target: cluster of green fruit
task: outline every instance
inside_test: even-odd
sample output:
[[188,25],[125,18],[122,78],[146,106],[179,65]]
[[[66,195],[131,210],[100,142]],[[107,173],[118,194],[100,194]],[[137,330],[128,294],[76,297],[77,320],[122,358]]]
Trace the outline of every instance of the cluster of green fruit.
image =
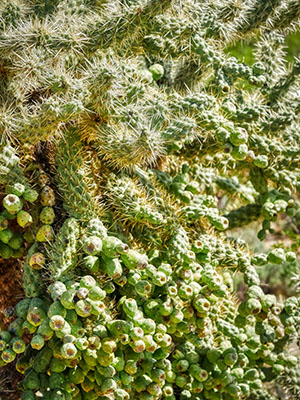
[[[8,259],[12,257],[15,258],[20,258],[24,252],[24,248],[23,244],[29,232],[25,230],[34,222],[31,214],[23,209],[24,202],[33,203],[37,200],[38,194],[35,190],[26,187],[20,183],[14,183],[16,184],[6,186],[4,191],[8,194],[3,198],[2,202],[4,210],[0,216],[0,252],[1,258]],[[15,221],[17,222],[17,226],[15,226]]]
[[[218,258],[220,265],[229,257],[229,245],[210,241],[210,235],[204,235],[188,250],[173,243],[173,256],[178,259],[176,268],[167,262],[163,253],[151,251],[146,255],[134,250],[115,236],[109,235],[99,219],[92,219],[85,225],[80,241],[83,252],[77,260],[76,276],[61,265],[56,266],[62,271],[59,280],[54,281],[40,297],[25,298],[16,305],[17,319],[11,323],[7,332],[1,332],[1,360],[2,366],[17,359],[17,370],[25,375],[21,385],[24,392],[22,399],[29,400],[39,397],[47,399],[109,399],[112,393],[118,399],[140,398],[149,400],[161,397],[172,400],[180,390],[180,399],[233,399],[246,398],[252,391],[260,388],[263,380],[279,375],[286,368],[295,364],[298,360],[284,352],[284,344],[297,333],[296,327],[300,322],[300,307],[298,299],[290,298],[284,303],[279,303],[273,295],[265,295],[259,285],[257,273],[251,264],[244,266],[246,282],[249,286],[246,300],[236,309],[233,293],[232,274],[228,271],[217,272],[215,267]],[[253,265],[262,265],[267,262],[282,263],[287,259],[296,263],[295,254],[277,248],[267,255],[257,254],[250,259]],[[30,251],[27,257],[30,267],[37,271],[49,262],[44,255]],[[71,219],[65,222],[62,231],[75,222]],[[250,261],[244,256],[244,264]],[[53,276],[56,271],[50,266]],[[220,334],[216,340],[214,332]]]

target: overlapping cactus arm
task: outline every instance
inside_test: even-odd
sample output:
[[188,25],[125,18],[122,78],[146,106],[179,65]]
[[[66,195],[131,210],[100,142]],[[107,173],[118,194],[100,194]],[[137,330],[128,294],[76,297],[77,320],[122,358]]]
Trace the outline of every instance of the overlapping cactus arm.
[[96,195],[95,184],[93,181],[92,174],[87,167],[84,158],[84,148],[78,136],[77,132],[74,128],[70,128],[58,142],[56,149],[56,164],[57,168],[56,172],[57,184],[60,192],[63,198],[63,203],[64,207],[70,216],[81,219],[96,217],[102,210]]
[[[0,3],[0,183],[1,187],[0,246],[1,265],[22,264],[24,297],[15,305],[12,323],[0,332],[0,367],[6,368],[14,363],[19,374],[22,400],[159,400],[203,400],[284,399],[284,393],[296,400],[299,396],[299,342],[300,314],[298,253],[300,209],[299,59],[290,64],[286,60],[285,37],[299,27],[300,7],[296,0],[203,1],[163,0],[99,0],[25,1],[5,0]],[[260,270],[271,267],[289,270],[295,285],[292,298],[275,297],[260,280]],[[246,225],[251,224],[261,242],[278,232],[284,221],[289,230],[289,239],[258,252],[251,242],[236,238]],[[239,38],[252,40],[252,63],[246,63],[232,56],[229,49]],[[237,292],[238,281],[244,292]]]

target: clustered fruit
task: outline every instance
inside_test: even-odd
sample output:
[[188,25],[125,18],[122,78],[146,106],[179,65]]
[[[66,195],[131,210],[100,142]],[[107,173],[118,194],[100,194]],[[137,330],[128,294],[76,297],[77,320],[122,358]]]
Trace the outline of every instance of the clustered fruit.
[[[180,398],[233,399],[246,398],[252,390],[259,389],[266,378],[276,376],[297,363],[297,358],[284,351],[284,344],[297,333],[296,327],[300,324],[299,300],[293,296],[281,304],[274,295],[264,294],[259,285],[259,279],[254,266],[269,263],[297,262],[293,252],[286,253],[280,248],[272,250],[268,255],[257,253],[250,259],[244,258],[242,268],[248,288],[246,299],[236,308],[234,299],[232,274],[228,270],[220,271],[216,268],[230,250],[229,245],[210,241],[209,234],[194,242],[190,251],[173,243],[173,256],[179,260],[170,264],[163,254],[151,251],[147,254],[134,250],[115,236],[109,235],[100,219],[92,219],[82,229],[84,233],[80,239],[82,251],[77,263],[78,272],[72,280],[68,274],[53,282],[42,296],[22,299],[16,306],[16,319],[0,334],[1,362],[3,366],[17,359],[17,370],[25,375],[21,385],[24,392],[21,399],[34,399],[37,392],[50,399],[95,399],[113,394],[118,399],[140,398],[145,399],[165,398],[171,400],[176,398],[176,393],[180,393]],[[35,253],[28,258],[31,269],[39,270],[47,265],[47,255]]]

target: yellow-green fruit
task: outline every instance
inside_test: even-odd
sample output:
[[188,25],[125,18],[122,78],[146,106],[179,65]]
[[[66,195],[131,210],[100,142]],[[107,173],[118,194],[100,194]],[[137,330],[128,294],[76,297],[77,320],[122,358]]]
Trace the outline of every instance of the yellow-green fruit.
[[30,267],[36,270],[40,270],[45,264],[45,256],[41,253],[35,253],[30,257],[29,262]]
[[42,225],[39,229],[36,235],[36,239],[38,242],[42,242],[51,241],[53,238],[53,230],[51,226],[49,225]]
[[45,342],[43,336],[39,334],[38,334],[34,336],[31,341],[31,346],[33,349],[40,350],[44,346]]
[[10,215],[11,214],[16,214],[21,210],[23,206],[23,202],[22,201],[18,196],[12,194],[8,194],[10,195],[5,196],[3,200],[3,205]]
[[158,80],[162,78],[164,74],[164,69],[162,65],[158,64],[152,64],[154,65],[150,66],[149,71],[150,71],[152,75],[154,80]]
[[55,203],[55,194],[52,188],[48,186],[45,186],[42,191],[40,197],[40,203],[44,206],[52,207]]
[[43,224],[50,225],[54,222],[55,216],[54,209],[51,207],[44,207],[41,212],[39,217],[40,219],[40,220]]

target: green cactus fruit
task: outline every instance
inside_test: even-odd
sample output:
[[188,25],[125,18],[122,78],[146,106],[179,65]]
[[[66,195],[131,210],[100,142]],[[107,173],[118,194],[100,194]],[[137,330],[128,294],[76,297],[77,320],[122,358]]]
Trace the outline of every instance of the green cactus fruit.
[[37,350],[41,350],[45,344],[45,341],[43,336],[39,334],[35,334],[31,340],[30,344],[32,348]]
[[143,353],[146,348],[145,342],[142,340],[135,340],[131,342],[130,341],[130,345],[134,352],[137,353]]
[[93,314],[91,315],[97,315],[95,316],[104,315],[105,313],[106,307],[104,303],[103,302],[98,300],[96,301],[88,299],[88,303],[89,303],[92,309],[91,313]]
[[63,342],[66,343],[72,343],[74,344],[76,340],[76,337],[74,335],[68,334],[70,335],[66,335],[63,339]]
[[248,150],[248,148],[246,144],[242,144],[238,146],[234,146],[234,147],[231,152],[232,157],[236,160],[239,161],[245,160],[247,156]]
[[98,286],[94,286],[89,289],[88,297],[92,300],[104,300],[104,299],[106,296],[106,292]]
[[27,321],[31,324],[36,327],[39,326],[46,317],[45,306],[45,304],[41,299],[37,298],[33,298],[29,306],[27,316]]
[[101,238],[102,239],[106,237],[107,235],[107,231],[105,227],[101,221],[97,218],[92,218],[94,219],[90,219],[87,225],[87,230],[91,235],[95,235]]
[[146,297],[150,297],[151,293],[152,293],[154,288],[152,284],[149,281],[145,280],[141,280],[135,285],[135,289],[137,293],[141,296]]
[[149,71],[151,72],[152,76],[155,81],[161,79],[163,77],[164,73],[164,69],[162,65],[158,64],[154,64],[149,67]]
[[213,364],[220,358],[222,354],[220,350],[216,349],[211,349],[206,352],[206,356],[209,362]]
[[0,242],[0,256],[4,259],[11,259],[9,258],[13,257],[13,249],[5,244]]
[[106,293],[109,294],[113,293],[115,290],[115,286],[113,282],[109,281],[107,283],[103,285],[103,291],[104,289]]
[[53,315],[50,319],[50,320],[49,324],[52,330],[57,331],[61,331],[63,328],[65,324],[65,319],[60,315]]
[[21,199],[17,196],[13,194],[9,194],[3,198],[3,204],[4,208],[8,211],[8,213],[12,215],[16,214],[22,209],[23,205],[23,203]]
[[61,352],[62,356],[66,359],[73,359],[76,357],[77,351],[77,350],[74,344],[70,343],[65,343],[61,348]]
[[235,365],[238,359],[238,355],[236,350],[233,348],[228,348],[223,352],[222,356],[226,365],[228,366],[232,366]]
[[29,358],[24,355],[20,357],[19,357],[16,363],[16,369],[19,373],[24,374],[27,369],[30,368],[30,364],[28,359]]
[[87,256],[83,258],[82,263],[84,267],[88,269],[88,271],[92,274],[97,274],[99,271],[100,264],[100,260],[99,257],[95,256]]
[[264,297],[264,293],[261,287],[253,285],[254,286],[250,286],[246,294],[248,299],[263,299]]
[[156,271],[154,275],[153,273],[152,280],[154,284],[154,285],[158,286],[162,286],[166,284],[167,283],[167,279],[166,274],[160,271]]
[[30,267],[36,270],[39,270],[43,268],[45,264],[46,260],[45,257],[42,253],[35,253],[30,257],[29,262]]
[[258,275],[254,267],[250,266],[248,266],[245,272],[244,279],[245,279],[245,283],[249,286],[256,285],[257,287],[260,283],[260,280]]
[[17,213],[17,221],[19,225],[23,228],[27,228],[28,227],[32,224],[33,220],[31,215],[27,212],[23,210],[22,210]]
[[95,286],[96,284],[96,280],[90,275],[86,275],[82,277],[80,281],[80,287],[86,288],[89,289]]
[[27,187],[24,192],[23,195],[23,199],[31,203],[33,203],[37,200],[38,196],[38,192],[32,189]]
[[19,259],[23,257],[25,249],[22,247],[21,247],[17,249],[13,249],[13,253],[12,257],[15,258]]
[[34,232],[32,232],[28,230],[25,233],[24,231],[23,237],[25,241],[29,244],[31,244],[35,241],[35,237],[33,233]]
[[167,398],[171,397],[172,395],[173,397],[173,393],[174,393],[172,385],[168,384],[167,384],[163,387],[162,392],[163,390],[163,395]]
[[225,217],[219,216],[217,217],[209,218],[211,222],[217,230],[222,231],[226,230],[229,226],[229,220]]
[[16,214],[11,214],[5,209],[6,210],[2,211],[1,216],[6,219],[9,220],[14,220],[16,218]]
[[147,387],[147,391],[152,395],[157,397],[161,397],[162,393],[162,389],[161,388],[157,383],[154,382],[150,383]]
[[104,256],[102,256],[104,263],[102,266],[102,268],[104,271],[110,278],[115,279],[120,278],[122,275],[123,271],[122,266],[118,258],[108,258]]
[[246,144],[248,140],[248,136],[247,131],[243,128],[237,128],[237,129],[231,132],[229,138],[230,142],[235,146],[240,146],[238,145]]
[[14,234],[11,239],[10,239],[8,243],[9,247],[10,247],[14,250],[16,250],[20,249],[24,242],[23,235],[19,234]]
[[63,307],[67,310],[71,310],[75,308],[75,301],[74,299],[76,295],[76,291],[72,289],[64,291],[60,297],[60,301]]
[[43,207],[39,216],[40,221],[44,224],[46,225],[50,225],[53,224],[55,217],[55,213],[53,208],[51,207]]
[[71,369],[69,369],[68,373],[68,377],[71,383],[78,385],[79,384],[83,382],[85,378],[85,376],[82,370],[78,367],[77,368]]
[[89,293],[89,289],[88,289],[84,287],[80,287],[77,291],[76,293],[76,297],[79,299],[83,300],[87,298]]
[[268,167],[269,162],[268,161],[268,157],[265,155],[260,155],[256,156],[253,162],[256,167],[263,169],[267,167]]
[[21,339],[16,338],[14,339],[13,339],[11,343],[12,349],[16,354],[24,353],[26,348],[26,346],[25,342]]
[[88,237],[84,237],[82,241],[83,247],[83,251],[88,255],[94,256],[100,254],[102,249],[102,241],[99,237],[95,236],[86,236]]
[[193,303],[194,308],[200,313],[203,314],[207,314],[209,311],[210,307],[210,303],[207,299],[202,297],[201,295],[196,295],[198,296],[195,296]]
[[107,327],[108,329],[114,337],[118,337],[122,335],[123,334],[129,334],[129,333],[133,326],[131,322],[123,320],[112,320],[114,321],[110,321],[107,323]]
[[78,315],[82,317],[87,317],[91,315],[92,311],[92,307],[89,302],[88,302],[84,300],[80,300],[75,303],[75,310]]
[[32,299],[26,298],[17,303],[16,308],[15,306],[17,316],[20,318],[26,319],[27,314],[28,310],[31,300]]
[[128,245],[124,243],[119,239],[115,237],[111,236],[107,236],[103,239],[102,244],[102,252],[106,257],[113,258],[118,256],[118,254],[125,254],[127,253],[129,249]]
[[52,284],[52,285],[49,286],[48,290],[50,294],[53,301],[59,300],[62,295],[67,289],[64,283],[59,281],[57,281]]
[[12,350],[8,348],[8,349],[3,350],[1,355],[1,359],[6,363],[10,363],[14,361],[16,357],[16,353]]
[[147,256],[140,253],[132,249],[129,249],[127,253],[121,255],[121,258],[126,267],[131,270],[135,270],[137,268],[141,268],[141,269],[145,268],[148,263]]
[[123,309],[123,310],[128,317],[133,318],[136,314],[138,310],[137,304],[135,300],[131,298],[127,299],[124,299],[126,300],[122,303]]
[[250,298],[246,303],[245,305],[245,309],[248,315],[249,314],[255,315],[260,313],[262,307],[260,301],[254,298]]
[[116,399],[117,400],[129,400],[130,398],[130,396],[128,392],[120,388],[117,388],[114,392]]
[[228,130],[222,127],[218,127],[215,133],[215,135],[216,139],[219,143],[224,144],[228,141],[230,135],[228,131]]
[[63,375],[58,373],[52,372],[49,378],[49,387],[52,391],[54,389],[58,389],[62,387],[63,387],[64,383],[65,380]]
[[66,316],[66,310],[63,306],[59,301],[54,301],[49,307],[47,313],[48,318],[50,318],[55,315],[59,315],[63,317],[64,319]]
[[67,364],[66,364],[65,360],[58,359],[56,358],[52,358],[49,368],[51,372],[61,373],[62,372],[67,368]]
[[105,338],[101,341],[101,349],[106,353],[111,354],[109,353],[114,353],[117,349],[117,343],[111,338],[107,338],[109,337]]
[[36,240],[39,242],[45,242],[53,240],[54,234],[52,227],[49,225],[42,225],[38,230],[36,234]]
[[37,327],[33,325],[29,322],[27,320],[23,322],[22,326],[22,330],[26,333],[33,334],[37,329]]
[[290,251],[288,252],[286,252],[286,261],[292,263],[296,262],[297,258],[296,254],[294,252]]
[[9,332],[14,335],[20,337],[22,336],[22,328],[23,320],[22,318],[18,318],[16,319],[8,325],[8,332]]
[[143,339],[143,343],[144,341],[146,351],[150,353],[154,353],[157,349],[158,348],[158,344],[154,341],[154,339],[152,335],[145,335]]
[[48,186],[44,186],[41,192],[40,197],[40,203],[45,207],[53,207],[55,203],[55,194],[54,190],[50,187]]
[[0,239],[3,243],[8,244],[9,240],[13,237],[13,232],[9,229],[3,229],[5,230],[0,231]]
[[50,340],[53,335],[53,331],[50,326],[50,320],[49,318],[45,318],[39,326],[37,330],[37,334],[39,335],[46,341]]
[[51,361],[52,357],[52,350],[47,346],[48,347],[45,346],[37,353],[34,359],[33,366],[32,366],[34,370],[38,373],[46,372],[47,371]]
[[257,369],[252,368],[245,370],[244,377],[245,379],[250,381],[254,381],[254,380],[259,378],[259,373]]
[[101,341],[99,337],[97,336],[91,336],[93,337],[89,337],[89,348],[92,350],[96,350],[100,349],[101,345]]
[[125,366],[124,371],[129,375],[135,375],[137,371],[137,365],[136,361],[132,360],[127,360]]
[[177,364],[176,362],[176,368],[175,366],[176,371],[182,373],[180,372],[184,372],[187,371],[190,365],[188,361],[185,359],[180,359],[182,360],[178,360]]
[[66,321],[70,324],[72,325],[70,326],[75,326],[78,321],[78,317],[74,309],[67,309]]
[[78,350],[82,351],[87,349],[89,345],[89,343],[87,339],[85,338],[76,338],[75,343],[74,342],[75,346],[79,349]]

